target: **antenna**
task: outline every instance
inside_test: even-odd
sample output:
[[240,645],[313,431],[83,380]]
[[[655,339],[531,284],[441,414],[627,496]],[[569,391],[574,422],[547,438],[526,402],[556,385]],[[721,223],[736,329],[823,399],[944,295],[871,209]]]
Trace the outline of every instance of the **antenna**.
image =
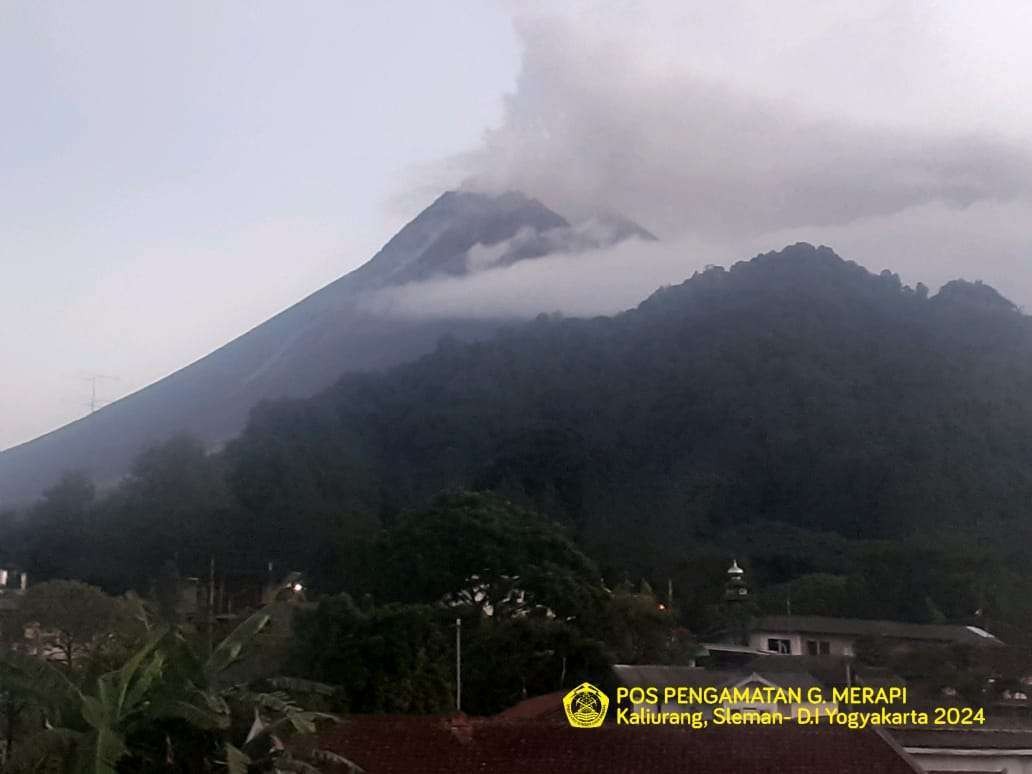
[[98,409],[110,401],[99,401],[97,391],[98,382],[103,381],[119,381],[119,377],[115,376],[95,373],[84,376],[83,380],[90,383],[90,400],[88,404],[91,414],[96,412],[97,408]]

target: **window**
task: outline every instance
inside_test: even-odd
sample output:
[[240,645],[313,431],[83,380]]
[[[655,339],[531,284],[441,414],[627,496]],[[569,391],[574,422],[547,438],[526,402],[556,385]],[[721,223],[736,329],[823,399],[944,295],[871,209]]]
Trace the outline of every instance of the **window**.
[[807,653],[810,655],[830,655],[830,642],[828,641],[806,640]]
[[784,639],[769,638],[767,644],[768,651],[775,653],[789,655],[791,654],[791,647],[790,640]]

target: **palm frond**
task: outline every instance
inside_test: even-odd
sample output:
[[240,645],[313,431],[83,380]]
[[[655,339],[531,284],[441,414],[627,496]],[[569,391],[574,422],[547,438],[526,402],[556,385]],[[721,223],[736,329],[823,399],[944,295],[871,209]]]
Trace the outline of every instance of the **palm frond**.
[[246,774],[253,761],[242,751],[236,747],[227,743],[225,747],[227,774]]
[[103,729],[87,737],[81,745],[76,760],[79,774],[117,774],[117,764],[129,752],[124,740],[121,736],[110,729]]
[[123,713],[133,713],[151,690],[158,682],[162,675],[165,663],[165,656],[161,653],[155,653],[137,674],[124,697],[123,704]]
[[204,662],[186,640],[179,630],[173,630],[167,634],[162,643],[162,652],[166,654],[169,674],[169,679],[173,682],[191,683],[195,685],[207,685],[207,677]]
[[231,717],[229,709],[221,697],[209,694],[198,689],[181,695],[157,696],[148,704],[146,716],[153,719],[180,719],[202,730],[224,730],[230,727]]
[[269,622],[271,617],[267,614],[259,612],[251,616],[242,623],[215,648],[205,665],[205,671],[210,681],[238,660],[243,650],[253,639]]
[[[145,643],[118,669],[107,673],[98,678],[98,695],[105,704],[109,706],[113,716],[117,718],[121,717],[127,709],[127,699],[132,693],[133,703],[140,700],[161,669],[164,657],[154,653],[164,638],[166,630],[159,630],[148,637]],[[145,683],[137,686],[142,676]]]
[[334,695],[338,689],[334,686],[319,682],[300,678],[284,676],[279,676],[266,680],[273,688],[293,694],[300,694],[330,696]]
[[95,730],[99,731],[110,728],[116,719],[113,715],[113,709],[102,694],[101,697],[83,696],[80,707],[80,712],[84,720]]
[[286,714],[301,712],[302,708],[287,695],[280,692],[275,692],[271,693],[255,693],[247,696],[248,702],[260,709],[268,710],[275,713]]
[[271,746],[272,740],[285,740],[295,734],[312,734],[316,732],[316,722],[320,720],[339,722],[339,718],[330,714],[318,712],[296,712],[265,725],[255,736],[248,740],[243,749],[251,755],[260,755]]
[[357,764],[345,757],[331,751],[316,748],[305,752],[305,756],[319,764],[330,764],[347,767],[348,774],[364,774],[364,770]]

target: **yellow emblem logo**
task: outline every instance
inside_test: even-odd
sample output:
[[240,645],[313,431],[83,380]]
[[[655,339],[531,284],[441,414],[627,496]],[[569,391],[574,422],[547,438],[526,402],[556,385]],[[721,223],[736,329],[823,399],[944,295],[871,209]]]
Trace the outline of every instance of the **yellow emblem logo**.
[[570,691],[563,699],[564,708],[570,725],[576,728],[597,728],[603,724],[609,705],[609,699],[604,693],[592,684],[585,682]]

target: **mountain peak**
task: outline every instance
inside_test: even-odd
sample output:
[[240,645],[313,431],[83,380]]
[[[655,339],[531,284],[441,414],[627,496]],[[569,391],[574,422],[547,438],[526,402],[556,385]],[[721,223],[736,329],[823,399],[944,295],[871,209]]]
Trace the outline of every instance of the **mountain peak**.
[[119,479],[142,448],[182,432],[195,435],[210,446],[221,444],[241,430],[253,405],[267,399],[308,396],[322,390],[346,373],[382,369],[429,353],[443,335],[472,339],[492,335],[499,321],[490,319],[400,321],[366,313],[360,302],[368,291],[445,276],[458,276],[559,252],[572,252],[606,246],[629,236],[645,239],[644,230],[628,221],[574,225],[538,201],[517,191],[489,194],[470,191],[445,192],[393,237],[368,263],[324,287],[212,353],[165,378],[90,415],[28,443],[0,453],[0,508],[33,498],[55,481],[63,470],[86,470],[101,486]]
[[457,190],[443,193],[395,236],[371,260],[351,275],[366,289],[405,284],[442,276],[457,276],[556,253],[581,251],[606,247],[628,239],[655,241],[656,237],[638,224],[619,214],[602,214],[575,225],[537,200],[518,191],[491,194],[473,191]]
[[738,262],[727,269],[721,266],[709,266],[681,284],[659,290],[638,307],[647,309],[690,310],[694,305],[683,303],[688,299],[702,299],[707,303],[717,296],[713,293],[731,295],[747,306],[758,296],[795,296],[799,298],[821,299],[847,296],[872,299],[914,292],[904,287],[899,276],[888,270],[876,275],[855,262],[843,258],[828,246],[799,242],[778,250],[760,254],[751,259]]
[[403,284],[427,279],[436,275],[459,275],[468,272],[467,255],[477,245],[490,247],[506,242],[521,232],[543,233],[570,225],[565,219],[536,200],[515,191],[493,194],[465,191],[448,191],[443,194],[402,229],[366,264],[353,274],[369,287]]
[[938,294],[934,297],[934,301],[941,303],[951,303],[996,310],[1012,312],[1019,311],[1019,307],[1006,298],[991,286],[979,281],[953,280],[942,287]]

